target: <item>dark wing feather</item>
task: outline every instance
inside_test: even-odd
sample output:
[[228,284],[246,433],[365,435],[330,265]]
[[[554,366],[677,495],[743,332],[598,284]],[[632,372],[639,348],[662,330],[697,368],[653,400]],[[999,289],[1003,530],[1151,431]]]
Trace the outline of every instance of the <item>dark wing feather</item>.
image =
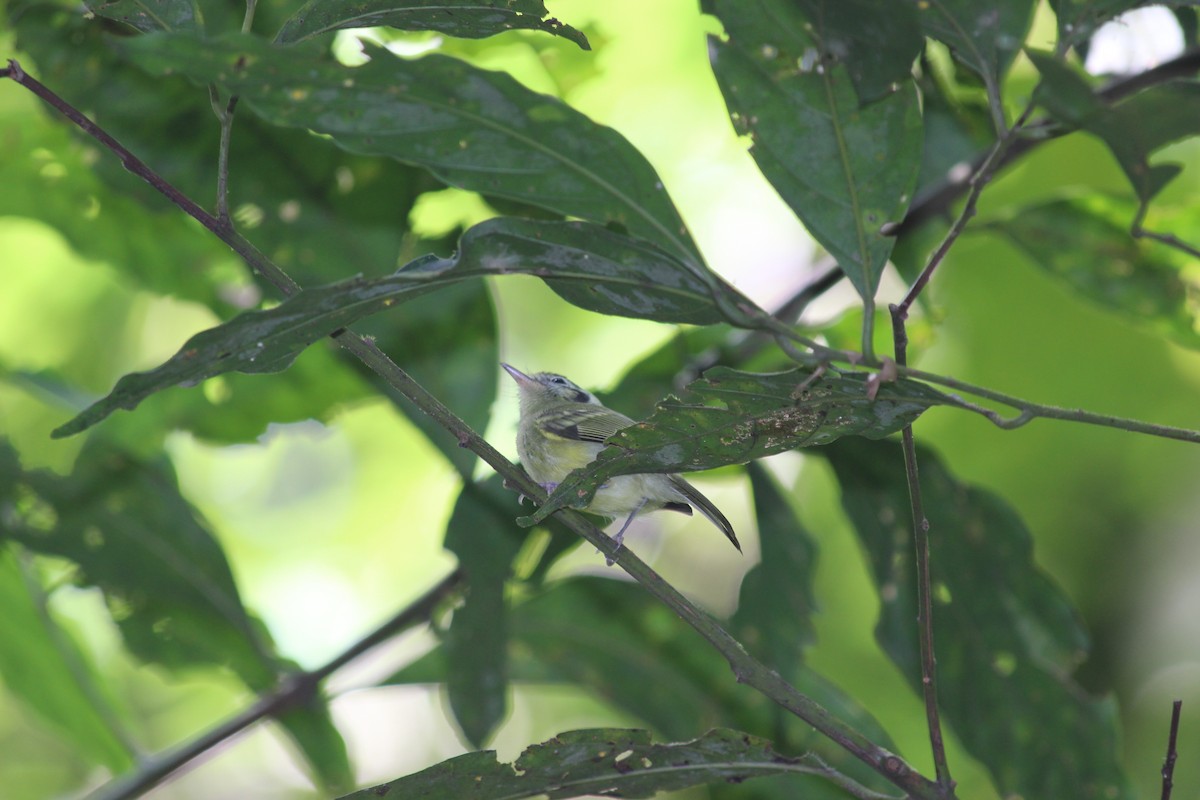
[[633,424],[633,420],[619,413],[600,406],[589,404],[581,404],[563,408],[554,409],[540,416],[536,422],[543,431],[568,439],[601,443],[623,428]]

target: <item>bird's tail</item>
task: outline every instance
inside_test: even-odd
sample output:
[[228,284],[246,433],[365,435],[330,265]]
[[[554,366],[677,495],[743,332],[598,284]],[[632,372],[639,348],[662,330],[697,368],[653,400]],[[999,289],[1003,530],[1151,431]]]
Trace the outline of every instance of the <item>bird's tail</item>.
[[717,507],[695,487],[678,475],[671,475],[669,477],[674,488],[691,504],[696,508],[720,530],[732,543],[740,553],[742,549],[731,524]]

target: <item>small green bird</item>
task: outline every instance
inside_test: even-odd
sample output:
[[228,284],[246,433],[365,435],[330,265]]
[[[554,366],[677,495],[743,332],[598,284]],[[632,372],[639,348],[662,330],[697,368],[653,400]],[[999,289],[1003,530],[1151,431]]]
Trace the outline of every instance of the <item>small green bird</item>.
[[[522,465],[534,480],[551,492],[571,471],[591,463],[604,447],[605,442],[618,431],[635,423],[631,418],[603,406],[597,398],[561,375],[545,372],[527,375],[507,364],[501,364],[518,385],[520,394],[520,416],[517,439],[517,449]],[[584,511],[611,518],[627,517],[614,538],[619,548],[626,530],[637,514],[664,509],[692,515],[694,507],[719,528],[740,552],[741,548],[731,524],[712,502],[679,475],[646,473],[613,477],[600,487]]]

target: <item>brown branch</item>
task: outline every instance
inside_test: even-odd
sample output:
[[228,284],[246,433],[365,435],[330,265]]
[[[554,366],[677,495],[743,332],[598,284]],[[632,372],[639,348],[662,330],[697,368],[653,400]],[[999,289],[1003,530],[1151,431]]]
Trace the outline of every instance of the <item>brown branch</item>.
[[1161,800],[1170,800],[1173,787],[1173,776],[1177,755],[1177,738],[1180,721],[1182,700],[1175,700],[1173,704],[1166,757],[1161,771],[1162,785]]

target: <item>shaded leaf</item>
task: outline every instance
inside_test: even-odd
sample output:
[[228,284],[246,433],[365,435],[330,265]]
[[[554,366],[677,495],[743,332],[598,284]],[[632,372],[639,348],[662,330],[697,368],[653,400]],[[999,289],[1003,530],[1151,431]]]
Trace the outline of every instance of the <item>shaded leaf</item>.
[[[1083,76],[1048,53],[1029,50],[1028,54],[1042,75],[1038,96],[1039,102],[1059,121],[1071,127],[1084,130],[1100,138],[1111,151],[1132,185],[1138,198],[1146,204],[1181,171],[1180,165],[1172,163],[1149,164],[1148,158],[1152,153],[1168,144],[1200,133],[1200,82],[1177,80],[1151,87],[1111,106],[1095,95]],[[1155,120],[1153,125],[1146,124],[1146,120]]]
[[162,31],[183,31],[202,32],[204,27],[200,11],[194,0],[113,0],[109,2],[99,2],[90,0],[85,3],[89,11],[99,16],[128,24],[140,32],[147,33]]
[[569,39],[586,51],[590,49],[586,37],[577,30],[549,16],[542,0],[365,0],[310,0],[281,29],[275,41],[287,43],[297,41],[340,29],[386,26],[413,31],[428,30],[463,38],[483,38],[514,29],[540,30]]
[[199,665],[227,666],[256,691],[274,686],[280,669],[260,626],[243,607],[223,551],[202,520],[180,494],[172,468],[165,462],[144,463],[105,448],[94,438],[85,444],[71,476],[61,477],[46,471],[22,471],[11,449],[3,449],[0,501],[17,511],[4,520],[4,537],[16,540],[35,552],[63,557],[78,565],[77,584],[101,588],[129,650],[142,660],[178,669]]
[[818,59],[818,42],[805,28],[807,21],[792,4],[777,0],[749,5],[721,0],[706,0],[702,8],[720,18],[729,37],[727,42],[709,37],[710,60],[738,133],[752,137],[751,153],[759,168],[812,234],[836,259],[864,300],[872,300],[894,241],[880,232],[885,223],[903,218],[916,178],[922,139],[917,93],[910,82],[880,101],[861,108],[845,67]]
[[[0,643],[0,671],[5,689],[17,698],[86,759],[118,773],[132,767],[133,757],[112,730],[108,715],[115,713],[111,705],[107,713],[97,706],[109,698],[94,697],[85,691],[67,663],[68,658],[95,684],[99,683],[88,660],[72,638],[39,610],[27,587],[27,581],[11,547],[0,546]],[[13,492],[0,490],[0,539],[14,517],[36,513],[37,500],[24,493],[18,484]],[[12,476],[14,455],[6,443],[0,443],[0,473],[7,482]]]
[[1059,200],[1023,208],[1011,218],[987,223],[986,228],[999,232],[1021,249],[1034,263],[1064,281],[1081,295],[1103,306],[1122,313],[1187,346],[1200,348],[1200,322],[1197,318],[1196,297],[1200,287],[1184,279],[1180,264],[1172,262],[1170,250],[1143,239],[1133,239],[1124,223],[1134,213],[1117,205],[1094,201]]
[[[1118,765],[1116,708],[1112,701],[1092,698],[1069,676],[1087,655],[1088,639],[1066,595],[1033,563],[1031,536],[1013,509],[996,495],[957,481],[931,451],[918,451],[923,506],[931,525],[931,558],[939,703],[966,748],[988,768],[1001,794],[1029,797],[1127,798],[1132,796]],[[901,450],[897,444],[850,439],[824,450],[842,486],[842,504],[863,543],[882,599],[881,616],[875,635],[918,693],[921,685],[916,624],[917,610],[908,492]]]
[[791,675],[803,664],[803,650],[816,639],[812,619],[816,606],[813,594],[813,583],[816,564],[817,544],[798,520],[795,513],[769,473],[758,463],[750,463],[748,470],[752,489],[762,560],[743,577],[737,611],[732,620],[736,635],[750,651],[760,655],[763,661],[782,675]]
[[275,717],[302,751],[323,789],[330,793],[346,791],[352,788],[356,783],[345,742],[333,721],[328,704],[323,697],[314,697],[299,705],[293,705]]
[[855,435],[878,439],[900,430],[933,405],[956,405],[956,399],[908,378],[882,384],[874,401],[867,397],[866,375],[828,370],[818,377],[802,369],[773,374],[751,374],[720,367],[707,371],[704,378],[691,384],[682,399],[669,398],[660,403],[652,416],[615,434],[593,463],[570,474],[535,513],[523,521],[531,524],[564,507],[585,508],[599,485],[617,475],[693,471],[740,463],[800,447],[827,444],[841,437]]
[[273,125],[316,131],[351,152],[388,156],[425,167],[450,185],[533,204],[567,215],[620,226],[693,264],[699,260],[694,243],[648,161],[616,131],[596,124],[558,99],[530,91],[506,74],[478,69],[459,60],[434,54],[410,62],[376,46],[369,49],[370,62],[356,69],[314,60],[311,54],[246,36],[228,36],[204,41],[183,35],[145,35],[122,45],[131,58],[154,75],[181,74],[204,86],[214,82],[241,96],[241,103]]
[[513,494],[501,488],[497,480],[486,483],[465,485],[457,500],[447,526],[445,546],[456,555],[465,575],[465,600],[455,612],[445,640],[448,667],[446,681],[451,708],[467,740],[475,747],[481,746],[496,729],[507,710],[508,674],[507,666],[508,612],[504,589],[523,539],[513,525],[511,515],[503,512]]
[[616,729],[595,729],[565,732],[545,742],[528,747],[512,765],[498,763],[492,750],[458,756],[410,776],[348,795],[346,800],[376,798],[387,794],[417,800],[457,797],[508,799],[545,796],[549,800],[592,794],[630,798],[650,798],[662,791],[677,790],[714,781],[740,781],[767,774],[824,772],[818,759],[785,757],[775,752],[768,741],[734,730],[716,729],[693,741],[674,744],[653,744],[647,731]]
[[703,324],[733,316],[749,327],[766,315],[709,272],[694,270],[648,244],[584,223],[538,222],[499,218],[479,224],[463,235],[457,256],[443,260],[432,256],[419,259],[390,276],[371,280],[356,279],[300,292],[274,308],[246,313],[190,338],[176,355],[155,370],[123,376],[111,393],[53,432],[59,438],[86,430],[119,408],[131,409],[155,392],[178,385],[191,385],[224,372],[269,373],[287,368],[300,352],[316,341],[360,319],[439,288],[470,278],[504,274],[531,274],[543,278],[557,293],[576,304],[597,312],[659,320]]
[[998,93],[1004,75],[1023,46],[1032,21],[1037,0],[924,0],[916,5],[919,20],[925,34],[945,43],[959,60],[982,77],[990,92]]
[[914,6],[908,2],[881,3],[876,0],[799,0],[798,4],[812,25],[826,63],[841,63],[846,67],[862,104],[875,101],[896,90],[896,86],[910,80],[913,62],[922,49],[924,41]]

